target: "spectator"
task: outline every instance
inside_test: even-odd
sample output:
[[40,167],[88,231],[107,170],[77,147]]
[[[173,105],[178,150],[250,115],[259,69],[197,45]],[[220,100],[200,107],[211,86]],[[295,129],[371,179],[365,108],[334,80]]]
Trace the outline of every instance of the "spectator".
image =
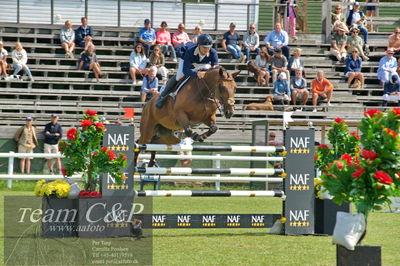
[[277,10],[279,23],[282,25],[283,25],[284,21],[285,14],[285,10],[287,7],[282,5],[286,5],[287,4],[287,0],[276,0],[276,4],[280,4],[282,6],[278,6]]
[[[180,143],[178,144],[183,145],[189,146],[193,144],[193,139],[189,137],[182,139]],[[180,160],[182,168],[183,167],[189,167],[189,166],[192,161],[192,159],[182,159],[184,160]],[[179,151],[179,155],[186,156],[192,156],[192,152],[190,151]]]
[[382,84],[383,85],[391,79],[391,76],[395,75],[398,76],[397,71],[396,73],[398,65],[396,60],[393,56],[394,52],[392,48],[388,48],[386,51],[386,56],[382,57],[379,62],[379,67],[377,71],[378,77]]
[[235,31],[236,25],[232,22],[229,27],[230,29],[228,32],[224,33],[223,38],[221,42],[222,47],[225,51],[229,51],[232,55],[234,59],[238,59],[243,63],[244,63],[246,59],[244,55],[242,54],[241,49],[241,39],[238,33],[236,32]]
[[[295,72],[295,76],[292,78],[290,87],[291,89],[292,100],[292,104],[295,105],[297,104],[297,99],[301,99],[301,106],[305,106],[308,100],[309,94],[309,92],[307,88],[307,82],[305,78],[303,78],[302,74],[302,70],[296,70]],[[302,108],[297,109],[297,111],[302,111],[304,107],[300,107]]]
[[274,82],[274,100],[279,101],[281,101],[282,105],[288,105],[291,99],[291,92],[289,87],[289,83],[287,80],[287,76],[285,72],[283,72],[279,74],[278,78],[279,79]]
[[368,48],[368,32],[366,28],[362,25],[361,25],[363,20],[365,16],[363,12],[359,10],[360,6],[359,2],[355,2],[352,10],[350,10],[348,15],[347,18],[346,23],[348,27],[352,27],[354,25],[359,28],[361,33],[363,36],[366,51]]
[[394,49],[393,50],[395,55],[400,55],[400,27],[397,27],[394,31],[394,33],[393,34],[389,36],[388,43],[388,48]]
[[355,0],[340,0],[341,3],[342,1],[343,13],[346,17],[347,17],[349,13],[353,8],[353,6],[355,2]]
[[[256,60],[255,61],[256,65],[260,70],[259,72],[257,77],[258,83],[257,85],[264,85],[269,86],[269,82],[271,70],[271,64],[272,58],[268,53],[267,48],[263,47],[260,52],[260,54],[256,56]],[[263,84],[259,81],[264,80]],[[258,76],[262,76],[260,77],[262,78],[258,79]]]
[[[296,5],[296,0],[287,0],[287,11],[286,26],[285,30],[289,33],[290,31],[290,36],[294,39],[292,40],[297,40],[296,33],[296,16],[297,18],[295,7],[296,9],[297,3]],[[290,30],[289,32],[289,28],[290,26]]]
[[[372,18],[370,17],[376,16],[376,8],[378,7],[374,6],[367,6],[366,9],[366,16]],[[379,3],[379,0],[366,0],[366,3]],[[374,26],[371,24],[369,24],[369,31],[372,32],[374,31]]]
[[[33,125],[33,121],[32,117],[27,117],[25,126],[23,126],[17,130],[16,134],[15,134],[14,138],[18,145],[18,153],[33,153],[34,148],[38,145],[38,142],[36,134],[35,128]],[[28,175],[30,173],[31,161],[32,157],[23,158],[20,158],[20,165],[21,173],[25,173],[25,171]]]
[[303,75],[301,75],[305,77],[304,64],[304,62],[302,58],[300,57],[301,55],[302,50],[299,48],[295,48],[293,51],[293,56],[290,57],[288,64],[288,69],[290,73],[290,76],[295,76],[295,72],[298,70],[300,70],[301,71]]
[[68,21],[65,21],[65,26],[61,29],[60,38],[61,44],[65,51],[65,57],[74,58],[73,53],[75,46],[75,33],[73,29],[72,28],[72,23],[70,20],[66,20]]
[[313,108],[313,112],[317,112],[316,105],[317,107],[317,102],[319,97],[325,98],[327,101],[327,106],[332,106],[330,102],[332,97],[333,89],[333,85],[325,78],[324,77],[324,72],[320,69],[317,73],[317,77],[313,80],[311,86],[312,96]]
[[283,72],[287,74],[285,75],[290,78],[290,74],[288,70],[287,69],[288,62],[286,57],[282,54],[282,50],[279,48],[277,48],[273,57],[272,58],[271,62],[272,78],[273,84],[276,80],[278,75]]
[[164,54],[165,56],[168,52],[169,51],[173,61],[176,62],[177,62],[176,53],[171,41],[171,34],[167,29],[168,26],[166,22],[162,20],[161,24],[161,28],[156,34],[156,42],[161,46],[163,55]]
[[17,41],[16,45],[15,50],[12,51],[11,55],[13,62],[14,73],[13,74],[15,77],[22,69],[27,74],[31,82],[35,81],[34,80],[32,76],[31,72],[27,64],[28,59],[26,51],[23,48],[21,43]]
[[153,49],[153,52],[151,56],[150,57],[149,62],[151,67],[155,67],[156,71],[156,74],[160,74],[162,78],[162,80],[164,84],[167,82],[168,78],[168,71],[164,65],[165,65],[165,61],[164,56],[161,51],[161,47],[159,45],[155,45]]
[[398,76],[395,76],[393,75],[390,80],[384,84],[384,85],[383,106],[387,106],[387,102],[396,102],[398,103],[400,99],[400,85]]
[[147,97],[151,98],[154,95],[158,94],[158,79],[156,76],[157,72],[157,68],[153,66],[154,67],[151,67],[146,76],[144,76],[140,94],[141,96],[141,102],[145,102]]
[[357,79],[359,80],[361,84],[361,89],[364,85],[364,77],[362,73],[361,72],[362,61],[360,57],[358,55],[358,51],[357,49],[353,49],[352,54],[347,57],[346,62],[346,67],[344,73],[345,77],[349,78],[348,79],[348,87],[351,88],[351,84],[353,80]]
[[6,49],[4,49],[4,46],[2,41],[0,41],[0,77],[7,77],[7,59],[8,53]]
[[254,24],[250,24],[249,27],[249,31],[245,33],[243,40],[244,47],[244,51],[246,55],[247,61],[248,63],[251,59],[250,53],[253,52],[255,52],[258,56],[260,51],[259,46],[259,36],[257,32],[256,31],[256,25]]
[[272,56],[274,54],[274,50],[277,48],[283,49],[282,50],[286,58],[289,58],[290,50],[289,52],[288,42],[289,40],[288,35],[286,31],[282,30],[282,27],[280,23],[276,23],[275,26],[275,30],[271,31],[265,39],[264,42],[268,49],[268,53]]
[[196,43],[197,43],[197,41],[198,37],[202,34],[202,30],[201,26],[197,25],[196,25],[194,30],[194,34],[192,35],[191,42]]
[[142,76],[142,77],[146,75],[148,71],[146,67],[147,63],[147,59],[145,55],[144,47],[141,43],[137,43],[134,50],[131,54],[130,57],[130,68],[129,70],[130,76],[133,82],[133,86],[139,85],[138,84],[136,80],[136,75],[138,74]]
[[364,53],[363,49],[362,48],[364,43],[363,42],[362,38],[358,36],[359,30],[359,29],[355,27],[356,28],[352,28],[351,33],[352,33],[351,36],[348,37],[346,42],[347,46],[347,51],[350,55],[354,49],[357,49],[363,60],[368,61],[369,59]]
[[343,25],[343,27],[347,28],[347,26],[345,23],[345,17],[342,12],[342,8],[340,5],[336,5],[335,8],[335,10],[331,15],[332,31],[335,32],[337,31],[337,27],[340,25]]
[[139,37],[139,41],[143,46],[145,50],[146,56],[149,57],[151,47],[156,43],[156,34],[154,29],[152,28],[151,27],[151,23],[149,19],[145,19],[144,22],[144,28],[140,29],[138,37]]
[[185,30],[185,25],[182,23],[181,22],[178,26],[178,31],[172,35],[172,42],[175,48],[176,49],[181,45],[191,41],[188,35],[184,30]]
[[[58,115],[56,114],[52,114],[51,117],[51,122],[45,125],[44,134],[45,138],[44,139],[44,153],[55,154],[59,154],[58,144],[62,137],[62,128],[60,124],[58,122]],[[48,169],[49,167],[50,174],[54,174],[54,163],[51,159],[47,159]],[[57,165],[59,172],[60,175],[61,173],[61,158],[56,158]]]
[[82,17],[81,19],[81,23],[82,25],[78,27],[79,28],[75,31],[76,39],[76,44],[81,47],[84,47],[86,51],[88,45],[93,42],[93,30],[91,26],[88,26],[88,22],[86,17]]
[[97,81],[98,82],[99,82],[99,78],[103,76],[103,74],[95,52],[95,47],[92,42],[87,46],[87,50],[86,50],[81,53],[79,67],[78,65],[78,70],[92,70],[94,74]]
[[344,28],[343,27],[339,27],[336,33],[333,33],[331,41],[331,49],[330,51],[333,56],[335,56],[340,63],[344,63],[344,61],[347,55],[346,47],[347,41],[347,36],[345,33],[349,32]]

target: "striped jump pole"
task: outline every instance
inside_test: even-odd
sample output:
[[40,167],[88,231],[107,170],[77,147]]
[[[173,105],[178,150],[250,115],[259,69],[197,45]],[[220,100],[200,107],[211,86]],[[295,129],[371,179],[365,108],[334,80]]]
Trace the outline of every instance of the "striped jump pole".
[[[184,160],[188,159],[195,160],[216,160],[239,161],[259,161],[266,162],[264,161],[282,162],[284,159],[284,157],[280,157],[250,156],[227,156],[223,155],[218,156],[208,155],[186,155],[164,154],[156,154],[156,159],[173,159]],[[139,154],[139,159],[151,159],[151,155],[149,154]]]
[[148,190],[144,191],[136,191],[136,195],[139,197],[280,197],[284,199],[285,195],[283,191],[238,191],[233,190],[229,191],[206,191],[198,190],[200,191],[192,190],[160,190],[156,191],[152,190]]
[[[247,182],[251,181],[260,182],[268,182],[279,183],[283,181],[283,177],[244,177],[230,176],[226,177],[206,176],[176,176],[166,175],[162,175],[161,174],[160,179],[161,182],[166,181],[211,181],[215,182],[216,181],[225,182],[234,181],[238,181],[242,182],[243,181]],[[134,176],[134,177],[137,181],[139,178],[138,174]],[[1,177],[3,175],[0,175],[0,179]]]
[[243,175],[263,175],[261,176],[270,175],[280,175],[284,174],[284,169],[278,168],[218,168],[199,168],[177,167],[164,168],[148,167],[136,167],[135,170],[136,173],[151,174],[194,174],[220,174]]

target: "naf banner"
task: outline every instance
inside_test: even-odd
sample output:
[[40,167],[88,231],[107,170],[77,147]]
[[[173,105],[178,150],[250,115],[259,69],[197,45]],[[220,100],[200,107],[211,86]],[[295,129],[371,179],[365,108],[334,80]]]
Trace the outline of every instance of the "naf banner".
[[285,130],[285,145],[286,149],[285,170],[286,174],[285,183],[285,194],[286,196],[284,217],[286,218],[285,229],[285,234],[289,235],[310,234],[314,234],[314,179],[315,175],[314,156],[314,129],[307,130]]
[[133,187],[134,159],[134,126],[129,126],[107,125],[106,127],[107,129],[104,135],[103,140],[103,145],[113,151],[117,156],[121,153],[125,154],[127,157],[127,165],[124,171],[127,178],[123,184],[117,184],[113,178],[108,174],[102,174],[101,189],[101,193],[105,196],[133,196],[134,192]]

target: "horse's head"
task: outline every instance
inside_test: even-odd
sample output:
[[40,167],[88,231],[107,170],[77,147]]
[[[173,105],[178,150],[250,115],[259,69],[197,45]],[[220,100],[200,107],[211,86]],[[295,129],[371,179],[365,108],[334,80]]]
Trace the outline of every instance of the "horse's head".
[[234,79],[240,72],[240,71],[235,72],[231,74],[226,71],[222,68],[220,68],[219,71],[219,75],[218,88],[216,91],[216,97],[220,102],[223,108],[223,113],[226,118],[231,118],[234,112],[235,95],[235,91],[237,87],[237,85]]

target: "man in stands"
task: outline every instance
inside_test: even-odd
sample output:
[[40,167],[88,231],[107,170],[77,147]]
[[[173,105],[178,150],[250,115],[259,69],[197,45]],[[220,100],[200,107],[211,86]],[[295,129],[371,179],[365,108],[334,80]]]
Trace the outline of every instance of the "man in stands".
[[151,47],[156,43],[156,34],[154,29],[152,27],[151,29],[151,24],[149,19],[145,19],[144,22],[144,28],[142,28],[139,32],[138,39],[140,43],[144,46],[147,58],[149,58],[150,52]]
[[346,45],[347,43],[347,36],[345,33],[349,32],[345,28],[341,26],[337,28],[337,32],[336,32],[332,35],[331,44],[331,51],[330,49],[331,54],[335,56],[340,63],[344,63],[345,59],[347,55]]
[[333,85],[325,78],[324,77],[324,72],[320,69],[317,73],[317,77],[313,80],[311,86],[312,96],[313,108],[313,112],[317,112],[316,105],[317,107],[317,102],[319,97],[325,98],[327,101],[327,105],[331,107],[331,103],[330,103],[332,96],[333,89]]
[[244,38],[243,36],[244,51],[246,55],[247,61],[248,63],[251,59],[250,53],[256,53],[258,56],[260,51],[259,46],[259,36],[257,32],[256,31],[256,25],[254,24],[250,24],[249,27],[249,31],[245,33]]
[[75,40],[77,45],[86,49],[89,43],[91,43],[93,39],[93,30],[91,26],[88,26],[88,21],[86,17],[82,17],[81,19],[81,23],[82,25],[78,27],[78,28],[75,32],[76,38]]
[[377,71],[378,77],[382,84],[383,85],[390,80],[392,75],[398,76],[397,71],[396,73],[398,65],[396,60],[393,56],[394,52],[392,48],[388,48],[386,51],[386,56],[382,57],[379,62],[379,67]]
[[4,46],[2,41],[0,41],[0,77],[7,77],[7,59],[8,53],[6,49],[4,49]]
[[172,35],[172,42],[175,48],[176,49],[183,44],[185,44],[191,41],[188,35],[184,30],[185,30],[185,25],[182,23],[181,22],[178,26],[178,31]]
[[280,48],[276,48],[278,49],[275,49],[275,53],[271,60],[272,78],[273,84],[276,80],[278,75],[283,72],[285,73],[288,79],[289,79],[290,75],[288,70],[287,69],[288,62],[286,57],[282,54],[282,50]]
[[393,34],[389,36],[388,43],[388,48],[389,48],[393,49],[394,53],[394,55],[400,55],[400,27],[399,27],[395,29]]
[[241,46],[242,42],[241,38],[237,32],[235,32],[236,25],[234,23],[230,23],[229,30],[229,31],[224,34],[221,43],[222,48],[226,51],[231,53],[234,59],[238,59],[243,63],[244,63],[246,59],[244,55],[242,54],[241,50]]
[[286,31],[282,30],[282,26],[280,23],[276,23],[275,28],[275,30],[271,31],[268,35],[264,40],[264,42],[268,49],[268,53],[272,56],[274,54],[274,50],[277,48],[283,49],[282,50],[286,58],[289,58],[289,53],[290,55],[288,44],[289,39],[288,35]]
[[362,22],[365,16],[363,12],[361,11],[360,10],[360,4],[359,2],[355,2],[352,10],[349,11],[347,18],[346,23],[348,27],[352,27],[354,25],[360,29],[360,32],[363,36],[365,46],[365,50],[369,49],[368,48],[368,32],[366,28],[361,24],[363,24]]
[[[299,69],[295,71],[295,76],[292,78],[290,87],[291,87],[292,102],[293,106],[297,104],[297,100],[300,99],[302,104],[300,105],[305,106],[308,100],[309,94],[309,92],[307,88],[307,83],[306,79],[303,78],[302,74],[302,70]],[[302,107],[296,110],[297,111],[303,111]]]
[[[44,134],[45,138],[44,139],[44,153],[54,154],[58,154],[59,152],[58,148],[58,144],[62,137],[62,128],[61,126],[58,122],[58,115],[56,114],[52,114],[51,117],[51,122],[45,125]],[[52,159],[47,159],[48,169],[49,167],[50,174],[54,174],[54,164]],[[58,170],[61,175],[61,158],[56,158]]]
[[[218,55],[216,50],[212,46],[213,41],[210,35],[206,34],[201,34],[198,38],[197,44],[190,43],[186,46],[181,47],[178,54],[180,55],[180,57],[177,74],[171,77],[165,86],[160,96],[157,101],[156,106],[158,108],[162,108],[168,95],[175,90],[175,88],[179,80],[185,76],[197,77],[200,79],[204,78],[206,72],[197,70],[206,69],[212,67],[216,67],[218,64]],[[195,67],[194,71],[191,69],[193,64]]]

